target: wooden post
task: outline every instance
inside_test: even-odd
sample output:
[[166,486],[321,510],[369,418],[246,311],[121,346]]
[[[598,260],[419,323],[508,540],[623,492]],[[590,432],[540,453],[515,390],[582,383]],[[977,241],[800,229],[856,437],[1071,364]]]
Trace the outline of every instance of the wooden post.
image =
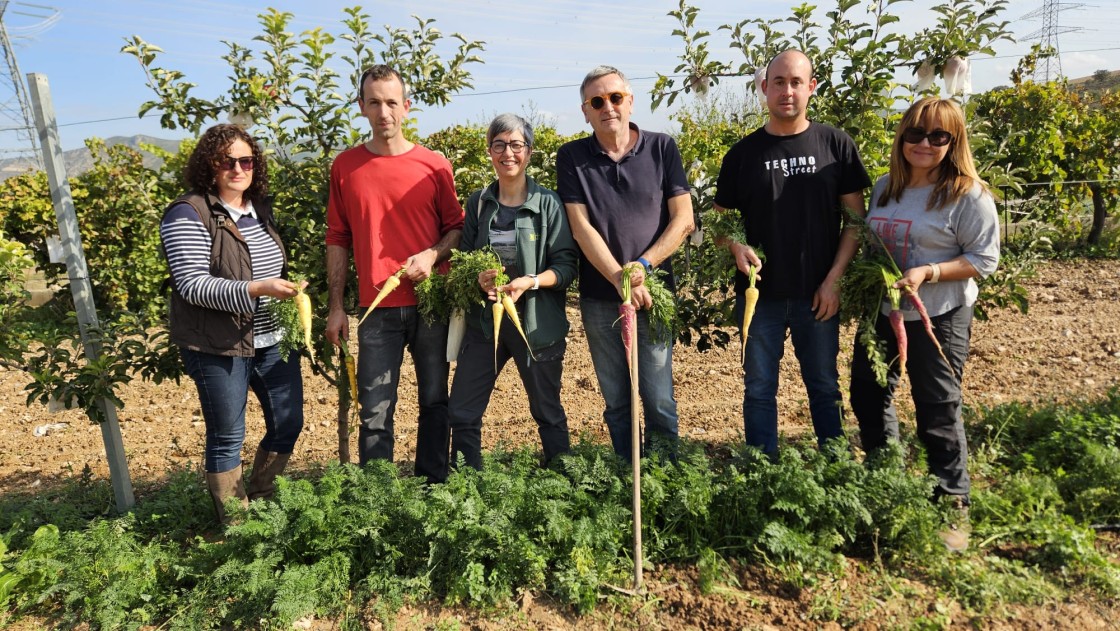
[[632,499],[634,550],[634,566],[633,589],[635,593],[639,593],[642,587],[643,577],[643,560],[642,543],[640,469],[641,441],[640,418],[641,404],[639,386],[639,337],[636,329],[630,351],[631,357],[630,369],[631,387],[632,451],[631,449],[633,486]]
[[[32,106],[62,243],[63,253],[85,353],[90,362],[100,357],[100,345],[91,339],[90,331],[100,328],[94,302],[75,209],[65,170],[47,77],[37,73],[29,73],[27,77]],[[117,511],[124,512],[131,508],[135,502],[115,406],[111,400],[103,399],[98,403],[106,420],[100,424]]]

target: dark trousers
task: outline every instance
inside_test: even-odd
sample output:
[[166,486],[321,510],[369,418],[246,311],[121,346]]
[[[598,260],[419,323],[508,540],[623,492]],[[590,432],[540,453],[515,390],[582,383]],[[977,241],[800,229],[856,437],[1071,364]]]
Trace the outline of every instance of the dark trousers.
[[482,419],[492,395],[497,376],[508,361],[513,360],[526,390],[530,413],[537,425],[546,464],[570,448],[570,440],[565,413],[560,398],[564,354],[567,346],[564,340],[536,352],[531,360],[527,347],[514,326],[506,318],[500,332],[496,371],[493,341],[486,338],[480,329],[468,325],[458,359],[450,397],[450,413],[452,464],[461,453],[467,465],[480,470],[482,464],[481,449]]
[[[967,470],[968,450],[961,413],[962,402],[961,383],[964,365],[968,357],[972,318],[971,307],[959,307],[932,319],[933,328],[949,364],[938,353],[920,321],[907,321],[905,325],[908,341],[908,358],[906,368],[910,379],[918,436],[926,450],[929,470],[939,481],[934,495],[969,495],[970,479]],[[896,338],[886,317],[880,314],[875,326],[878,336],[886,342],[886,356],[891,361],[887,387],[881,387],[875,380],[865,349],[857,342],[851,366],[850,402],[859,424],[864,451],[870,452],[899,437],[899,428],[894,393],[900,378]]]
[[417,313],[416,307],[386,307],[376,309],[359,328],[358,383],[358,401],[360,406],[359,457],[362,465],[373,459],[393,459],[394,443],[394,418],[404,348],[409,347],[416,373],[419,411],[415,463],[415,474],[431,482],[445,479],[447,469],[448,437],[448,389],[449,365],[446,360],[447,324],[428,325]]

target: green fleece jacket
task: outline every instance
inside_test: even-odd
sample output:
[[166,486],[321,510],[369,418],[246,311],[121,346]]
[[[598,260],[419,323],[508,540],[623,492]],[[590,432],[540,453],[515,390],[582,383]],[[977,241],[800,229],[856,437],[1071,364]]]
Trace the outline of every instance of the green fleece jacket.
[[[517,302],[530,348],[534,351],[553,345],[566,337],[569,327],[565,311],[566,291],[577,276],[578,251],[569,227],[564,207],[556,193],[537,184],[532,178],[528,178],[528,197],[519,209],[515,220],[517,264],[525,274],[539,274],[551,269],[559,279],[556,286],[524,292]],[[464,253],[489,246],[489,228],[498,210],[498,185],[496,181],[489,186],[473,193],[467,202],[460,248]],[[466,318],[469,325],[482,329],[487,338],[492,338],[492,311],[479,305],[473,308]]]

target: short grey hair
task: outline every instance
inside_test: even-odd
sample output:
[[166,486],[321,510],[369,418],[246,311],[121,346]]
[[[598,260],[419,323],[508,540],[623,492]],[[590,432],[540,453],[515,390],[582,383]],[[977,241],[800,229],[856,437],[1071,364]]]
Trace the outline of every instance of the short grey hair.
[[586,75],[581,84],[580,89],[580,95],[581,101],[586,98],[584,91],[587,85],[601,77],[613,74],[617,75],[623,82],[627,91],[633,93],[629,81],[621,71],[614,67],[606,65],[601,65],[595,67]]
[[488,147],[496,136],[507,132],[520,132],[528,145],[532,147],[534,143],[534,137],[532,127],[529,122],[520,116],[510,113],[506,113],[496,116],[491,122],[486,135],[486,141]]

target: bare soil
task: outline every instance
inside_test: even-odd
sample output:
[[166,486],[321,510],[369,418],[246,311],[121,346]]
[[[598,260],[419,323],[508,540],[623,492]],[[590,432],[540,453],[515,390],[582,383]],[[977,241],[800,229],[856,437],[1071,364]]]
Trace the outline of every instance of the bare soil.
[[[844,627],[871,628],[906,626],[921,616],[932,622],[980,623],[991,628],[1113,628],[1119,608],[1095,602],[1062,602],[1045,607],[997,612],[980,621],[970,620],[954,603],[940,602],[936,593],[919,584],[907,595],[855,564],[835,584],[797,590],[758,568],[736,568],[741,587],[701,596],[691,569],[663,568],[651,572],[650,595],[644,599],[607,598],[614,604],[580,620],[544,599],[525,598],[514,610],[485,615],[442,608],[405,608],[398,618],[398,628],[570,628],[640,627],[645,628],[831,628],[821,621],[839,606]],[[993,313],[990,321],[974,323],[971,356],[965,372],[966,403],[978,407],[1015,401],[1034,402],[1096,396],[1120,384],[1120,261],[1074,261],[1048,263],[1030,283],[1030,313],[1005,310]],[[108,478],[100,430],[77,411],[50,412],[41,405],[25,406],[25,374],[0,370],[0,418],[3,422],[4,448],[0,456],[0,494],[27,493],[78,476],[87,466],[95,478]],[[138,486],[159,481],[170,466],[200,469],[204,431],[194,386],[187,378],[181,384],[134,382],[121,392],[120,426],[133,480]],[[673,351],[681,436],[712,443],[734,443],[742,440],[742,376],[736,347],[703,353],[678,345]],[[569,313],[572,326],[565,366],[563,398],[573,435],[608,442],[601,416],[603,407],[577,312]],[[333,387],[305,367],[306,426],[291,463],[296,471],[338,457],[336,423],[337,395]],[[484,421],[483,448],[537,443],[536,431],[516,371],[510,368],[501,375]],[[781,369],[779,411],[782,434],[793,437],[812,431],[805,393],[789,343]],[[409,471],[415,443],[416,387],[409,366],[403,372],[397,416],[396,460]],[[259,409],[250,396],[248,437],[243,457],[248,461],[263,430]],[[845,382],[853,330],[843,332],[841,372]],[[909,412],[902,396],[902,414]]]

